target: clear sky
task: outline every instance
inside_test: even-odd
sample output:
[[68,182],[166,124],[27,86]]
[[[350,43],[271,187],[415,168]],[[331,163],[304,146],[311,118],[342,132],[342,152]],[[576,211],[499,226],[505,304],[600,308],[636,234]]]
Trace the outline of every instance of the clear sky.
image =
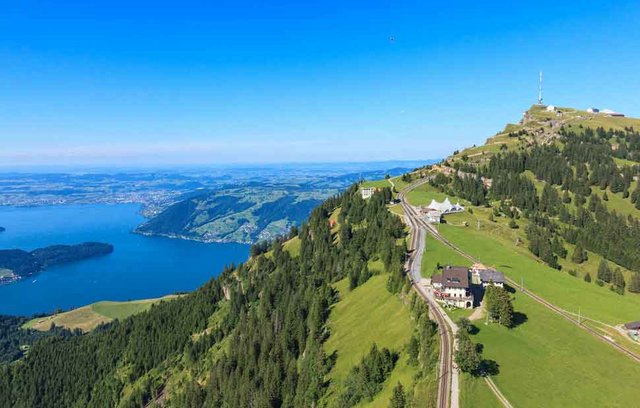
[[640,1],[537,1],[525,6],[521,2],[439,1],[258,1],[64,1],[0,0],[0,163],[5,165],[28,164],[214,164],[240,162],[360,161],[394,159],[422,159],[443,157],[456,148],[481,143],[509,121],[516,121],[537,96],[538,69],[545,70],[545,102],[561,106],[610,108],[640,117]]

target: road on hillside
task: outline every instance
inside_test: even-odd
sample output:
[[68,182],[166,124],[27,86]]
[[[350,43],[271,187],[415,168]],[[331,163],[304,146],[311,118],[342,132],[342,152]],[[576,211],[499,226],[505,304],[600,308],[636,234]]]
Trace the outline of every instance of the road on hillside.
[[440,336],[440,353],[438,374],[439,378],[439,383],[437,399],[437,407],[442,408],[459,408],[458,372],[453,363],[454,337],[457,330],[456,326],[438,304],[430,291],[425,290],[420,284],[421,276],[420,267],[424,251],[426,231],[420,224],[417,215],[405,207],[409,206],[405,199],[405,194],[414,187],[408,186],[399,195],[406,217],[407,222],[411,230],[410,256],[405,265],[414,289],[429,305],[429,311],[438,324]]
[[[474,263],[479,262],[476,258],[465,252],[453,244],[444,237],[431,225],[422,219],[415,208],[406,201],[406,194],[413,189],[427,182],[430,179],[426,178],[416,181],[408,186],[399,194],[407,219],[411,220],[412,231],[416,228],[422,229],[431,235],[436,239],[462,256]],[[521,292],[525,294],[548,309],[556,313],[595,337],[600,340],[608,344],[635,361],[640,363],[640,355],[629,349],[617,343],[612,339],[607,336],[603,335],[596,330],[588,326],[583,324],[584,319],[578,320],[574,314],[563,309],[549,302],[540,296],[524,288],[520,288]],[[510,284],[513,288],[519,288],[520,285],[512,279],[505,276],[505,281]]]

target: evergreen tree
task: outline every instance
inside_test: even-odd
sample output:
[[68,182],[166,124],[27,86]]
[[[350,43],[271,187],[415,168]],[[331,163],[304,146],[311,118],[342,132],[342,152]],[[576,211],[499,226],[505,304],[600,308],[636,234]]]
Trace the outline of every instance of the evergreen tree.
[[584,276],[584,281],[590,283],[592,279],[591,280],[591,276],[588,271]]
[[389,408],[403,408],[407,407],[407,398],[405,393],[404,388],[399,381],[395,387],[394,387],[391,399],[390,401]]
[[619,294],[623,295],[626,284],[624,278],[624,277],[620,268],[616,268],[613,273],[612,276],[612,282],[614,291],[618,293]]
[[574,263],[580,264],[584,262],[588,259],[586,251],[585,251],[580,243],[578,243],[575,248],[571,259]]
[[628,287],[629,292],[638,293],[640,293],[640,273],[634,272],[636,273],[633,273],[630,281],[629,288]]
[[597,279],[608,283],[612,281],[612,275],[607,262],[605,259],[602,259],[598,267],[597,275]]
[[557,255],[562,258],[566,258],[567,254],[567,250],[566,249],[560,240],[557,235],[556,235],[552,241],[551,242],[552,251]]
[[462,317],[456,322],[459,330],[468,333],[470,333],[472,329],[472,325],[470,320],[466,317]]

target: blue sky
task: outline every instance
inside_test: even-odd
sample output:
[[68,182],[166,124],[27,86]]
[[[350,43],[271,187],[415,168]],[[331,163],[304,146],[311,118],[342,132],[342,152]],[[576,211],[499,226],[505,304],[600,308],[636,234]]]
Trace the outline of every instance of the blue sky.
[[241,162],[356,161],[441,158],[457,148],[481,143],[509,121],[518,121],[522,111],[536,100],[538,69],[545,71],[545,102],[562,106],[610,108],[640,117],[637,97],[640,93],[640,2],[540,1],[525,5],[508,2],[430,2],[426,1],[340,2],[153,1],[64,1],[46,2],[0,0],[0,164],[217,164]]

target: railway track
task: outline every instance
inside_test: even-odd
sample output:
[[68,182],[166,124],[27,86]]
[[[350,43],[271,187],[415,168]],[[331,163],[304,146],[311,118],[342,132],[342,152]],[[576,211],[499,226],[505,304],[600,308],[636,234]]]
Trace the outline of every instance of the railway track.
[[[615,342],[614,340],[600,333],[596,330],[583,324],[576,319],[575,315],[553,304],[536,294],[523,288],[520,290],[532,299],[571,322],[598,339],[606,343],[635,361],[640,363],[640,355]],[[402,208],[412,214],[407,217],[412,219],[425,229],[437,240],[472,262],[479,262],[477,259],[458,248],[441,235],[435,228],[420,218],[414,208],[407,203]],[[427,182],[429,179],[422,179],[417,182],[413,183],[405,188],[403,191],[401,199],[405,203],[404,197],[407,192],[416,187]],[[517,282],[510,278],[505,276],[505,281],[515,288],[520,286]]]
[[[440,354],[438,375],[439,381],[437,400],[437,404],[438,408],[449,408],[450,404],[457,408],[457,401],[451,404],[451,395],[453,360],[453,338],[452,333],[440,307],[427,294],[421,286],[420,288],[417,271],[419,271],[424,245],[424,238],[423,229],[415,217],[408,215],[407,218],[411,231],[411,239],[410,246],[411,254],[407,262],[406,267],[409,272],[411,282],[414,289],[429,305],[429,309],[439,328],[440,338]],[[408,205],[404,200],[404,193],[400,193],[403,207]],[[410,213],[405,209],[406,215]]]

